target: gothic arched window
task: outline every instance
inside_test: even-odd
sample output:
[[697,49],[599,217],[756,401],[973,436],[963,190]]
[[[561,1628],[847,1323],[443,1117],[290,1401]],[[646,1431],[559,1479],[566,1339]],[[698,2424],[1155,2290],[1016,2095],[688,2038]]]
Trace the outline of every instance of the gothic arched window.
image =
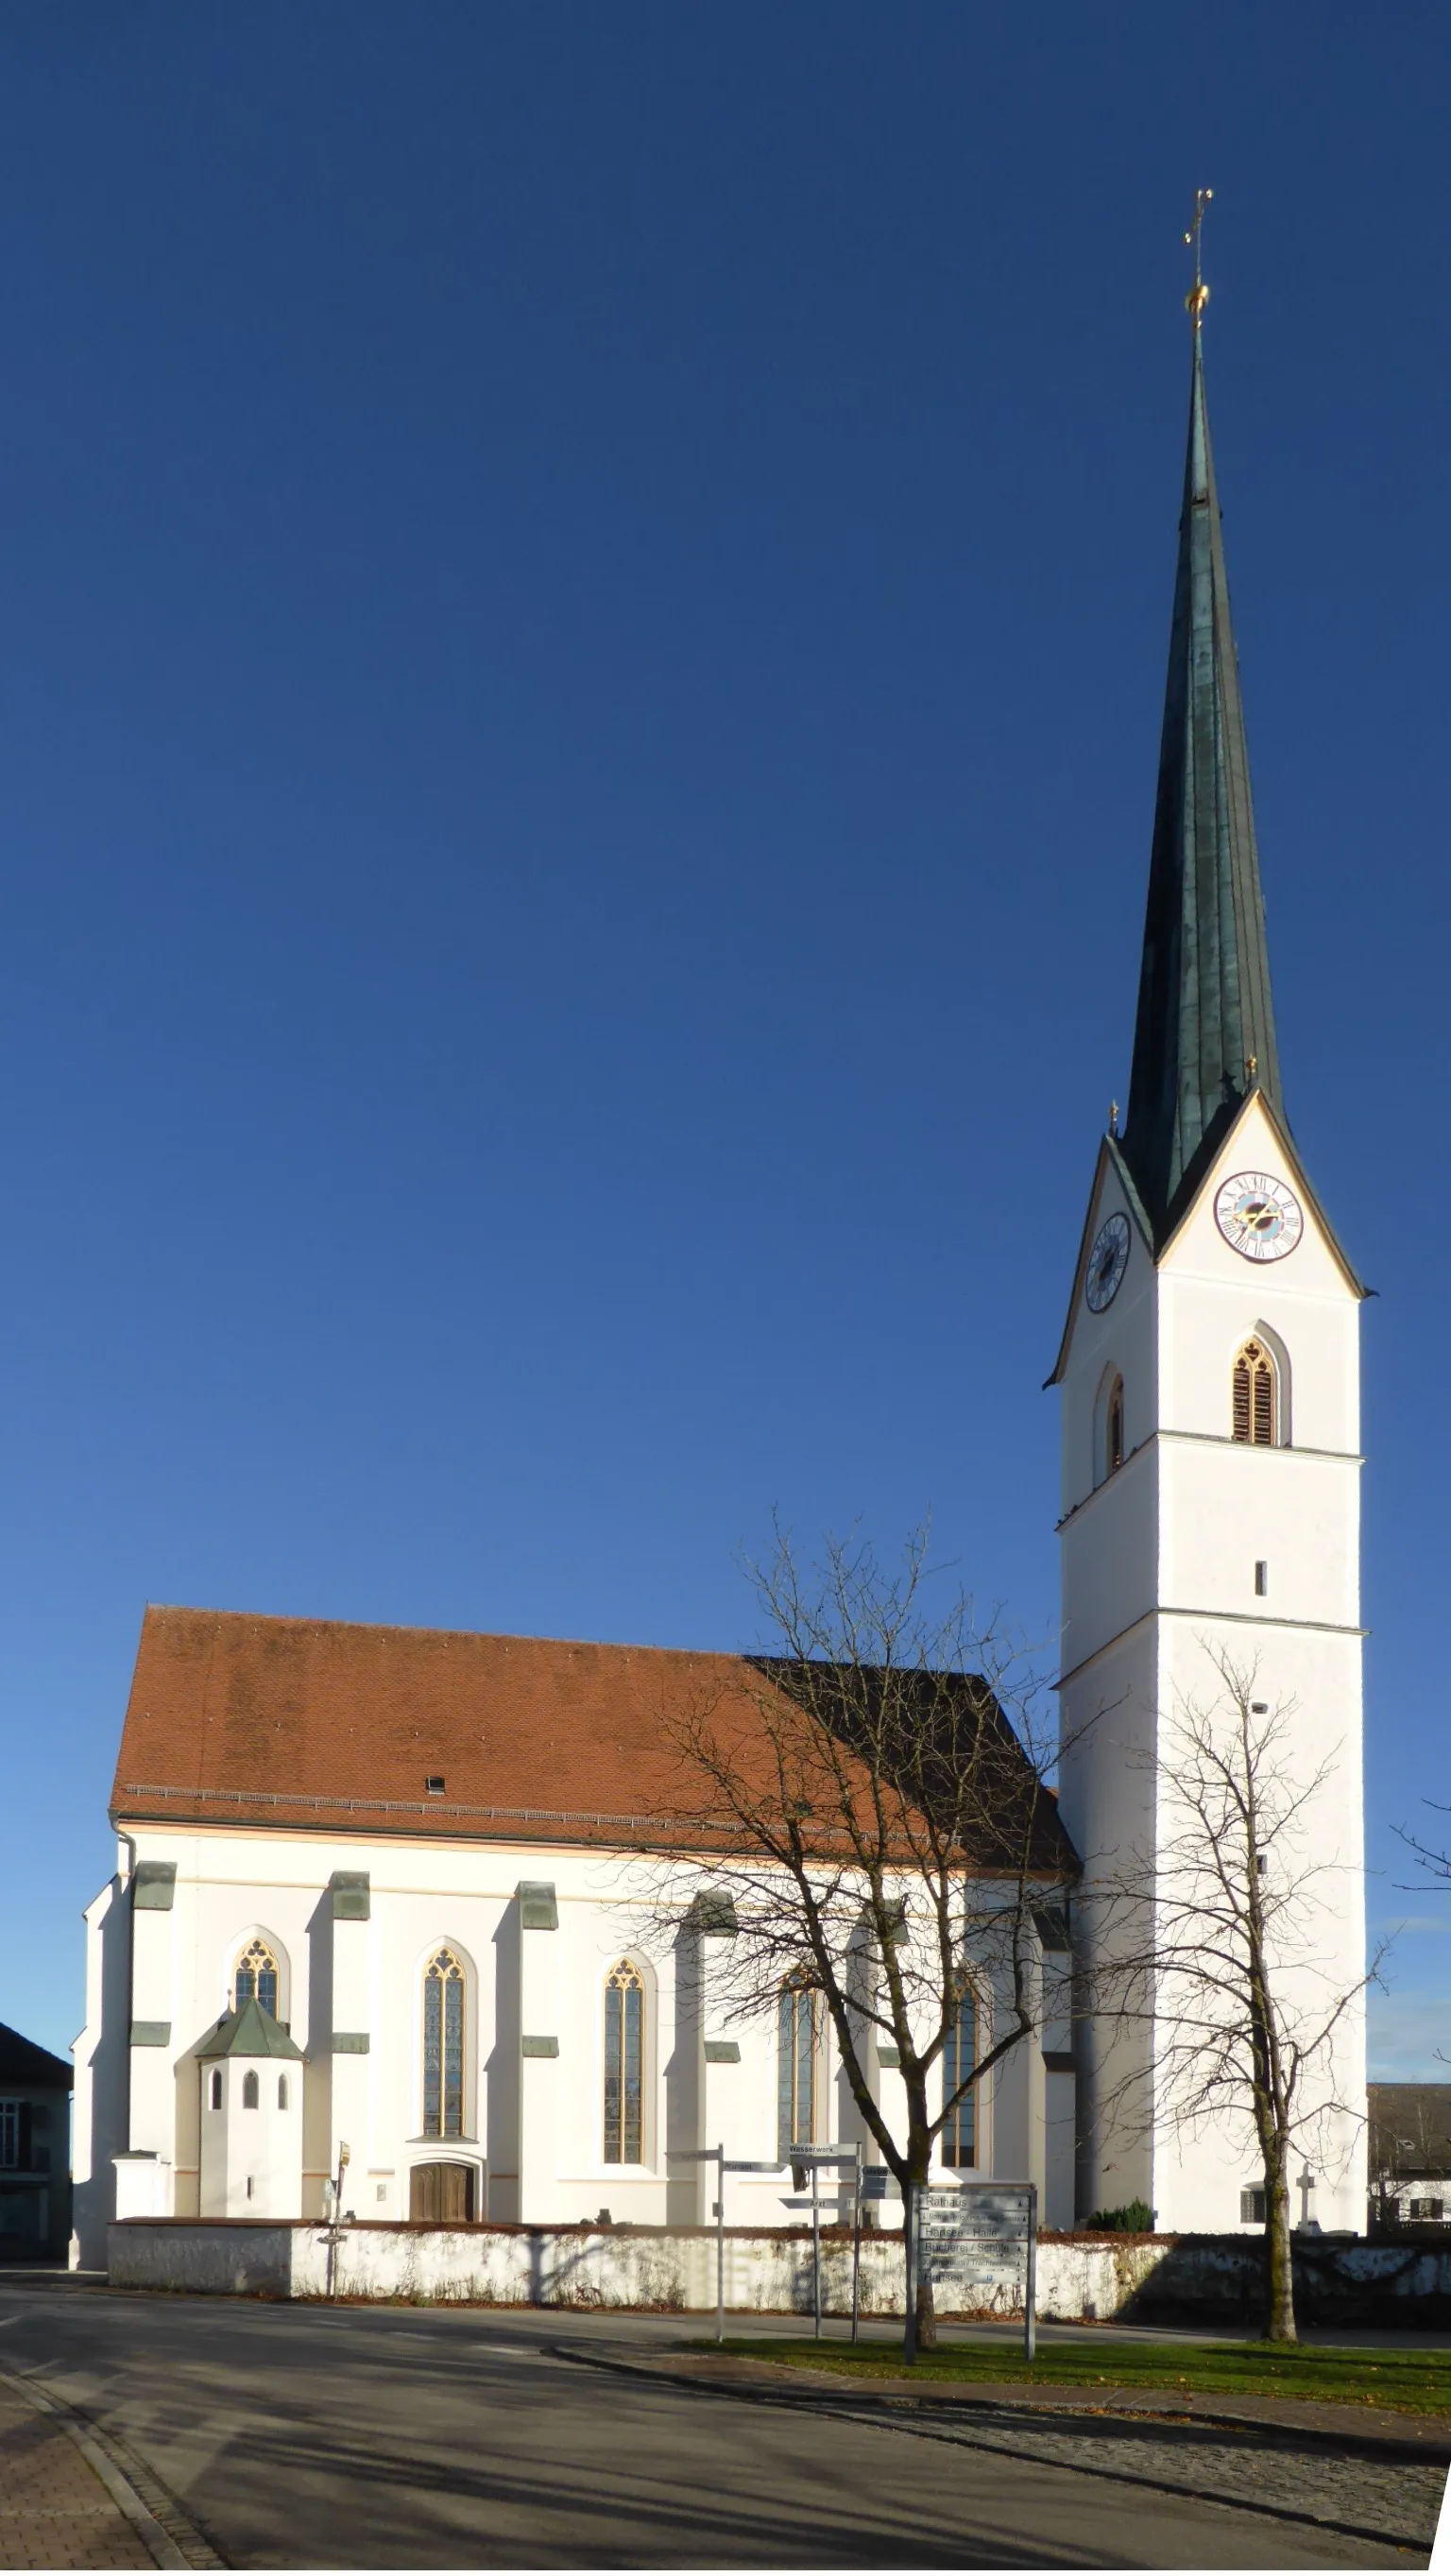
[[276,1959],[265,1943],[258,1938],[251,1941],[238,1962],[234,1985],[234,2006],[239,2009],[247,2000],[255,1999],[269,2015],[276,2018],[278,2006],[278,1971]]
[[639,2163],[643,2161],[643,2046],[644,1990],[640,1972],[625,1958],[610,1971],[605,1990],[604,2160],[608,2163]]
[[255,2070],[250,2070],[243,2076],[242,2105],[244,2109],[258,2108],[260,2103],[259,2077]]
[[805,1971],[797,1971],[781,1986],[778,2004],[778,2159],[788,2163],[792,2146],[812,2143],[815,2128],[817,2031],[816,1998]]
[[424,1983],[423,2076],[423,2136],[456,2138],[464,2134],[464,1976],[461,1964],[451,1951],[443,1947],[429,1962]]
[[[971,2071],[977,2060],[977,2011],[975,1995],[968,1988],[959,2004],[957,2014],[947,2033],[943,2050],[943,2100],[948,2103],[959,2085]],[[967,2091],[948,2114],[941,2133],[941,2158],[945,2166],[972,2166],[975,2162],[975,2090]]]
[[1279,1410],[1276,1365],[1270,1352],[1262,1341],[1253,1338],[1244,1344],[1234,1360],[1232,1379],[1232,1440],[1251,1445],[1276,1445],[1279,1434]]
[[285,2112],[288,2108],[288,2080],[285,2074],[278,2077],[278,2109]]
[[214,2110],[220,2110],[223,2105],[223,2079],[220,2067],[212,2069],[210,2080],[210,2107]]

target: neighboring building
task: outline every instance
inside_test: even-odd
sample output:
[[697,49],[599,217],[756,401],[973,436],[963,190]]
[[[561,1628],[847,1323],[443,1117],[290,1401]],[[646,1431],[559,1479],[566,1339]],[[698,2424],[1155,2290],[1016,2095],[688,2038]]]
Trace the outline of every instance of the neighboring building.
[[1370,2215],[1373,2225],[1451,2224],[1451,2083],[1373,2083],[1368,2086]]
[[[857,2137],[857,2117],[809,1997],[788,1979],[777,2026],[712,2027],[705,1955],[720,1926],[697,1915],[669,1945],[641,1938],[641,1862],[663,1902],[659,1822],[674,1782],[661,1720],[673,1697],[740,1692],[744,1668],[729,1657],[170,1610],[147,1611],[113,1794],[118,1872],[88,1911],[87,2027],[78,2048],[77,2214],[84,2260],[101,2261],[111,2213],[317,2215],[348,2146],[344,2205],[369,2218],[704,2221],[706,2173],[668,2155],[725,2139],[738,2156],[788,2161],[792,2140]],[[1081,1853],[1088,1885],[1164,1828],[1150,1776],[1163,1713],[1205,1683],[1205,1643],[1256,1663],[1267,1703],[1295,1703],[1306,1781],[1329,1756],[1306,1827],[1329,1888],[1318,1956],[1348,1991],[1363,1973],[1357,1282],[1299,1163],[1283,1103],[1196,310],[1185,494],[1127,1130],[1103,1138],[1055,1380],[1062,1385],[1063,1808],[1045,1831],[1041,1951],[1063,1963],[1063,1880]],[[949,2173],[1037,2179],[1049,2225],[1143,2200],[1171,2230],[1251,2225],[1261,2180],[1243,2127],[1180,2137],[1156,2100],[1146,2129],[1108,2117],[1118,2077],[1151,2055],[1090,2020],[1078,2037],[1052,2021],[1002,2062],[943,2140]],[[1365,2211],[1365,2147],[1357,2122],[1335,2115],[1316,2182],[1300,2177],[1302,2224],[1359,2228]],[[731,2219],[781,2224],[782,2170],[732,2181]],[[1335,2097],[1364,2097],[1363,2024],[1358,2004],[1340,2022]],[[882,2053],[874,2070],[884,2106],[900,2100],[901,2075]]]
[[[1310,1185],[1288,1126],[1276,1042],[1246,752],[1196,312],[1186,477],[1128,1115],[1122,1138],[1112,1121],[1100,1147],[1056,1378],[1062,1391],[1062,1814],[1084,1862],[1088,1902],[1135,1850],[1166,1856],[1175,1824],[1155,1762],[1170,1711],[1217,1696],[1206,1645],[1252,1673],[1257,1705],[1293,1712],[1295,1776],[1304,1791],[1328,1764],[1301,1817],[1304,1870],[1316,1869],[1318,1925],[1306,1925],[1307,1976],[1348,1995],[1364,1976],[1358,1322],[1363,1291]],[[1171,2231],[1233,2227],[1262,2179],[1248,2120],[1177,2134],[1159,2089],[1138,2120],[1119,2117],[1124,2083],[1152,2062],[1146,2029],[1116,2035],[1106,2024],[1086,2030],[1080,2062],[1081,2208],[1144,2200]],[[1361,2228],[1365,2204],[1363,2123],[1328,2106],[1364,2100],[1363,2010],[1358,2000],[1338,2024],[1313,2215],[1321,2228]]]
[[[771,2021],[728,2025],[711,2015],[708,1952],[727,1927],[693,1899],[688,1859],[663,1876],[654,1850],[677,1787],[661,1719],[705,1694],[751,1711],[761,1672],[728,1657],[152,1608],[146,1613],[111,1804],[119,1839],[117,1875],[88,1910],[87,2025],[77,2048],[77,2225],[84,2264],[101,2264],[111,2215],[318,2216],[347,2146],[343,2207],[366,2219],[624,2220],[694,2223],[709,2215],[706,2171],[668,2154],[717,2142],[778,2169],[731,2180],[732,2221],[785,2225],[791,2144],[857,2137],[862,2129],[816,1999],[789,1979]],[[1067,2026],[1049,2022],[984,2078],[943,2138],[950,2173],[1036,2178],[1050,2223],[1072,2223],[1073,2082]],[[1050,1793],[1039,1793],[1043,1902],[1032,1939],[1067,1970],[1062,1889],[1075,1864]],[[879,2098],[900,2110],[902,2077],[880,2053]]]
[[71,2065],[0,2023],[0,2262],[36,2261],[66,2262],[71,2226],[70,2157],[70,2098],[74,2079]]

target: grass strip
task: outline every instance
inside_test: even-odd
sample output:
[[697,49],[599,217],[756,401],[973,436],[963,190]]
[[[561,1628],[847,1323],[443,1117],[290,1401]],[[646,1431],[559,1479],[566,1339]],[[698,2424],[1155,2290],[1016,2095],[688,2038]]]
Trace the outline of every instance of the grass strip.
[[[903,2379],[962,2386],[986,2382],[1046,2389],[1103,2387],[1269,2397],[1384,2407],[1420,2415],[1451,2416],[1451,2352],[1269,2345],[1261,2342],[1154,2345],[1128,2340],[1049,2344],[1030,2365],[1019,2351],[999,2344],[945,2344],[920,2356],[909,2372],[899,2346],[772,2338],[728,2340],[726,2354],[796,2368],[822,2369],[864,2380]],[[696,2348],[717,2352],[714,2343]]]

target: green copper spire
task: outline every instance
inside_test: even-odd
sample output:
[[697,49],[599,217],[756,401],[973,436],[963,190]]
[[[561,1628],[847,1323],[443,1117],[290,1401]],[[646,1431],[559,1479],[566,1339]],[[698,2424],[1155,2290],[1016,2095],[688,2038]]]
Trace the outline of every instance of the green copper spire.
[[1129,1104],[1122,1151],[1158,1240],[1172,1224],[1239,1103],[1256,1085],[1283,1121],[1261,895],[1238,675],[1207,415],[1200,326],[1206,296],[1196,266],[1188,449]]

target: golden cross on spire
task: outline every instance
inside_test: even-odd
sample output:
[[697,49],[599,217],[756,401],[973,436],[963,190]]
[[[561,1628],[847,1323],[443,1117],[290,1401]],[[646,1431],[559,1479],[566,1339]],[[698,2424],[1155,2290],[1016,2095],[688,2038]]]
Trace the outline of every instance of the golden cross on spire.
[[1202,276],[1201,255],[1201,238],[1204,216],[1213,195],[1212,189],[1200,188],[1195,191],[1195,210],[1192,224],[1183,237],[1186,246],[1192,247],[1194,255],[1194,283],[1185,301],[1195,332],[1199,329],[1210,291]]

